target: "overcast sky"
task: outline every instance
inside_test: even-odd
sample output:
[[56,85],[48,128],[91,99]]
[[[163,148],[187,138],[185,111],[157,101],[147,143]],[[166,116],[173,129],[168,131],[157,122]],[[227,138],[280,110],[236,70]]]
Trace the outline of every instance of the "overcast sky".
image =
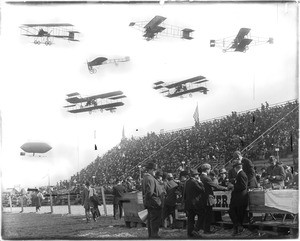
[[[2,144],[1,161],[2,181],[4,188],[19,185],[26,187],[48,185],[47,175],[49,171],[52,185],[61,180],[67,179],[121,141],[123,125],[127,137],[145,135],[149,131],[171,130],[194,125],[193,114],[198,103],[200,120],[204,120],[229,114],[233,111],[241,111],[259,107],[261,103],[267,101],[272,104],[298,98],[297,69],[297,33],[296,4],[291,3],[237,4],[214,4],[129,4],[43,5],[30,6],[2,4],[1,17],[0,62],[1,66],[0,81],[0,109],[2,117]],[[98,94],[117,90],[123,91],[127,98],[123,100],[125,105],[117,109],[116,113],[104,112],[73,114],[69,113],[64,109],[66,94],[77,91],[83,96]],[[34,45],[32,39],[21,35],[20,26],[29,23],[72,23],[81,34],[77,37],[81,42],[69,42],[57,39],[52,46]],[[146,41],[142,38],[143,33],[129,26],[129,22],[142,21],[150,21],[156,14],[166,17],[166,24],[194,29],[193,40],[186,40],[168,37],[159,37],[153,41]],[[192,98],[166,98],[151,88],[155,81],[172,82],[203,75],[209,80],[206,85],[209,90],[208,95],[194,94]],[[236,35],[241,27],[251,28],[251,36],[274,37],[274,43],[251,47],[246,53],[223,53],[220,48],[209,48],[209,40]],[[44,141],[54,148],[42,157],[20,156],[20,146],[29,141]],[[130,56],[130,62],[100,66],[96,74],[90,75],[85,62],[90,61],[97,57],[119,58]],[[94,144],[98,145],[98,151],[94,151]]]

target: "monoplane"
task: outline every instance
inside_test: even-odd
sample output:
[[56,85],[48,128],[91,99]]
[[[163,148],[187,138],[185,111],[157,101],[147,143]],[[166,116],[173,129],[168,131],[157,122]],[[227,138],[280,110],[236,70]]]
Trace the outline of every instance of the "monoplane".
[[91,74],[93,74],[97,72],[97,68],[96,70],[95,66],[101,66],[101,65],[114,63],[116,65],[121,62],[126,62],[130,60],[131,59],[127,56],[123,58],[119,58],[109,59],[105,57],[98,57],[95,59],[89,62],[87,60],[87,63],[88,69]]
[[94,111],[99,110],[103,113],[103,110],[114,112],[116,111],[117,107],[123,106],[124,104],[122,101],[123,98],[126,98],[122,91],[113,91],[115,92],[110,92],[101,94],[84,97],[83,97],[77,92],[69,94],[67,94],[67,97],[66,101],[71,104],[63,107],[67,108],[69,113],[74,113],[89,112],[90,114]]
[[210,47],[218,47],[222,48],[223,52],[246,52],[249,48],[249,46],[254,46],[269,43],[269,44],[273,44],[273,38],[269,37],[270,38],[250,36],[252,35],[250,33],[251,29],[249,28],[241,28],[238,33],[235,37],[233,36],[217,40],[210,40]]
[[22,156],[26,155],[24,154],[27,153],[32,153],[33,155],[33,157],[36,153],[41,154],[43,154],[51,150],[53,148],[50,145],[44,142],[26,142],[28,143],[24,143],[20,148],[24,151],[19,154]]
[[203,86],[203,82],[204,83],[208,81],[205,76],[197,76],[192,78],[172,83],[166,83],[162,81],[159,81],[154,83],[153,89],[158,90],[166,97],[173,98],[171,97],[176,97],[180,96],[182,98],[187,95],[191,96],[192,98],[192,93],[199,92],[205,94],[207,94],[208,90],[206,86]]
[[76,39],[75,38],[75,34],[80,33],[77,31],[73,30],[73,25],[68,23],[48,23],[46,24],[24,24],[20,26],[21,30],[21,34],[28,37],[32,37],[34,39],[33,43],[38,45],[42,43],[46,45],[50,45],[54,42],[54,38],[62,39],[70,41],[80,41]]
[[176,26],[168,25],[164,23],[163,23],[166,19],[165,17],[159,16],[155,16],[152,20],[148,22],[149,21],[132,22],[128,25],[135,28],[143,32],[145,32],[144,33],[143,37],[148,41],[149,41],[155,38],[159,34],[163,36],[167,36],[176,37],[189,40],[193,39],[192,34],[193,30],[189,28],[181,28]]

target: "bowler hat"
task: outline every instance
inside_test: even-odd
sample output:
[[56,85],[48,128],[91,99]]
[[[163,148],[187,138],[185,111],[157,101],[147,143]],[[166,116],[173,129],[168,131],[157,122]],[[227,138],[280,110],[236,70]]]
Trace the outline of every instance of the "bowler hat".
[[185,177],[188,176],[188,172],[186,171],[181,171],[180,173],[180,177],[185,176]]
[[197,175],[200,173],[195,169],[191,169],[190,172],[191,176]]

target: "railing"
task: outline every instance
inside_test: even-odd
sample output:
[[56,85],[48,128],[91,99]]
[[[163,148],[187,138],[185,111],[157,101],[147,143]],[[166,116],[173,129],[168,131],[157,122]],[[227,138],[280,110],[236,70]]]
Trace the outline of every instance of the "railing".
[[[42,201],[42,206],[50,206],[50,213],[53,213],[53,206],[67,205],[68,207],[68,213],[71,215],[72,211],[71,207],[75,205],[81,205],[81,195],[79,194],[65,193],[67,194],[46,194],[44,195],[45,199],[43,200]],[[24,195],[9,195],[6,200],[2,200],[2,205],[10,207],[10,211],[12,212],[13,202],[13,198],[17,197],[19,202],[17,206],[21,207],[21,212],[25,211],[24,210],[24,206],[25,207],[28,205],[24,205]],[[101,197],[103,208],[104,206],[104,212],[107,217],[107,209],[106,205],[108,204],[112,204],[113,202],[113,195],[111,194],[105,194],[103,188],[101,188],[101,194],[97,196]],[[35,205],[34,201],[31,206],[35,206]]]

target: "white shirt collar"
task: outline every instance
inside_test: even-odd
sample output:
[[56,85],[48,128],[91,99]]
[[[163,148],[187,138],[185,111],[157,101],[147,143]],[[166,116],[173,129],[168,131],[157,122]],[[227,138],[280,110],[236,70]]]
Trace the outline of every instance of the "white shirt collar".
[[241,171],[243,170],[241,168],[237,173],[237,174]]

